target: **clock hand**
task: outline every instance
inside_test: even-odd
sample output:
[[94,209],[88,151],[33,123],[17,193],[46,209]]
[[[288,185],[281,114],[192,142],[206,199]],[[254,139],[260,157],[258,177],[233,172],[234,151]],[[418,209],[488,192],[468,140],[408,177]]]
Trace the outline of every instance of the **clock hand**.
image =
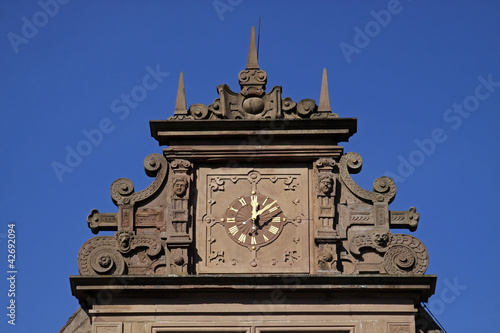
[[[256,227],[256,222],[257,218],[250,217],[250,218],[240,224],[244,225],[244,228],[240,230],[242,230],[244,229],[246,233],[247,231],[250,228],[254,230],[258,227]],[[246,223],[250,221],[251,219],[252,220],[252,224],[251,228],[250,225],[246,225]]]
[[245,224],[251,220],[253,220],[252,216],[251,218],[250,218],[245,221],[241,223],[244,224]]
[[[241,224],[245,226],[245,228],[244,226],[245,232],[249,229],[251,228],[251,229],[255,230],[256,228],[256,226],[255,221],[257,220],[252,217],[250,217],[250,218],[243,222]],[[251,219],[252,221],[252,226],[250,227],[250,225],[246,225]]]
[[[278,215],[280,213],[278,212],[274,214],[271,214],[271,218],[268,219],[264,222],[258,225],[259,229],[261,229],[265,226],[269,224],[272,220],[272,218]],[[260,221],[260,218],[259,219]]]
[[248,233],[249,229],[251,228],[251,224],[247,224],[247,222],[251,220],[250,218],[249,220],[238,223],[239,231],[244,234]]
[[251,200],[252,211],[252,215],[251,219],[255,221],[258,215],[257,214],[257,209],[259,204],[257,200],[257,196],[253,196]]
[[273,202],[267,205],[262,209],[255,213],[256,217],[260,215],[267,210],[273,206],[277,201],[278,200],[274,200]]

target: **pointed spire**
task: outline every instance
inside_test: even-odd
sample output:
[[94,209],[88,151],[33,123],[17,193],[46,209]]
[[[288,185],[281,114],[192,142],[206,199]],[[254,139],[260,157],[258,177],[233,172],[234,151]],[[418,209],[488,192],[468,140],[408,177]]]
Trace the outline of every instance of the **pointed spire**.
[[331,112],[331,111],[328,88],[327,71],[325,67],[323,70],[322,82],[321,86],[320,99],[319,103],[318,112]]
[[255,33],[255,29],[252,25],[251,32],[250,43],[249,48],[248,59],[246,67],[246,70],[257,69],[259,69],[258,59],[257,55],[257,51]]
[[174,111],[174,115],[185,115],[187,114],[185,93],[184,82],[183,72],[180,73],[176,103]]

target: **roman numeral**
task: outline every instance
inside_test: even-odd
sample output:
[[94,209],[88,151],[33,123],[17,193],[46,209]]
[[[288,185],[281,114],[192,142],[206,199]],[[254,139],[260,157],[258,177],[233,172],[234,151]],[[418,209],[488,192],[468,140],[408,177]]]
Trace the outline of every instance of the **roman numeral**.
[[231,226],[233,227],[229,228],[229,231],[233,236],[239,231],[237,226]]
[[269,232],[274,233],[272,234],[276,234],[279,230],[280,229],[274,226],[272,226],[269,228]]
[[247,204],[244,198],[240,197],[239,200],[239,201],[243,207],[244,206],[247,205]]
[[269,240],[264,234],[263,237],[266,242],[269,241]]
[[253,244],[257,244],[256,239],[253,235],[251,238],[251,242],[252,246]]
[[228,217],[227,219],[227,223],[235,223],[235,218],[233,217]]
[[[273,217],[272,220],[272,222],[279,223],[281,222],[281,217],[277,216],[278,217]],[[229,223],[229,218],[228,221]]]
[[251,197],[251,201],[252,205],[258,205],[258,199],[256,195],[252,195]]
[[244,243],[246,239],[246,235],[245,234],[241,234],[238,240],[243,243]]
[[230,206],[229,205],[228,209],[234,211],[234,212],[238,212],[239,211],[234,208]]
[[270,197],[266,197],[266,198],[262,204],[264,206],[269,198]]
[[278,206],[276,206],[272,208],[268,211],[271,213],[275,211],[280,207]]

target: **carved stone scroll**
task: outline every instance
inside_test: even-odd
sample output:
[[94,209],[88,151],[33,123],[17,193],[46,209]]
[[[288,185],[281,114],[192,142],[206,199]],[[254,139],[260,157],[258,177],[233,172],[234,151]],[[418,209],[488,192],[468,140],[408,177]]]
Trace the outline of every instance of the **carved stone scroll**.
[[396,187],[394,181],[388,177],[379,177],[374,182],[372,191],[365,190],[355,183],[350,174],[351,173],[358,173],[362,167],[362,159],[360,155],[355,153],[349,152],[342,156],[339,163],[339,174],[342,185],[342,207],[339,209],[344,213],[340,220],[339,234],[341,238],[348,237],[348,229],[355,225],[361,225],[372,226],[379,229],[389,230],[390,218],[389,205],[394,199],[396,192]]
[[90,239],[84,243],[79,252],[78,257],[78,267],[81,275],[124,275],[126,267],[125,262],[121,254],[116,247],[116,243],[113,236],[99,236]]
[[159,237],[152,235],[137,235],[129,231],[123,231],[115,233],[115,236],[100,236],[89,239],[81,248],[78,255],[78,266],[81,275],[127,275],[150,274],[160,273],[158,267],[162,262],[160,259],[164,252]]
[[377,178],[374,182],[372,192],[365,190],[355,183],[350,174],[351,173],[357,174],[362,169],[362,159],[360,155],[352,152],[348,152],[342,156],[339,165],[340,176],[343,182],[352,193],[361,199],[366,201],[375,203],[378,202],[382,202],[391,203],[394,199],[396,192],[396,187],[394,181],[390,178],[385,176]]
[[155,180],[145,189],[138,192],[134,192],[134,187],[132,182],[126,178],[120,178],[114,181],[110,190],[113,201],[116,205],[132,205],[148,198],[154,194],[160,188],[167,176],[167,161],[161,154],[149,154],[144,161],[144,166],[146,174],[151,177],[155,177]]
[[389,211],[388,206],[394,199],[396,192],[395,182],[390,177],[380,177],[375,180],[372,191],[367,191],[356,184],[350,174],[360,172],[362,165],[361,156],[355,153],[347,153],[339,160],[340,197],[338,206],[339,216],[339,238],[341,242],[342,250],[339,255],[339,267],[343,274],[423,274],[428,264],[427,251],[424,246],[417,238],[407,235],[392,234],[389,228],[407,228],[414,232],[418,224],[419,215],[413,206],[407,211]]
[[398,234],[394,234],[391,238],[388,248],[384,255],[384,261],[383,263],[386,273],[393,274],[424,274],[427,268],[429,262],[427,249],[421,241],[410,235]]
[[428,253],[423,243],[413,236],[401,234],[394,234],[387,232],[374,230],[363,234],[354,235],[349,241],[349,249],[351,262],[354,266],[354,273],[366,273],[407,274],[424,274],[428,264]]
[[[151,177],[155,177],[154,181],[145,189],[138,192],[134,192],[134,187],[132,182],[126,178],[119,178],[112,183],[110,191],[113,202],[118,206],[118,213],[101,213],[97,210],[93,209],[87,218],[88,226],[95,235],[100,231],[111,231],[122,230],[131,231],[135,230],[135,225],[136,215],[135,217],[136,204],[152,198],[156,194],[159,192],[167,177],[167,161],[161,154],[149,154],[144,161],[144,166],[146,174]],[[161,221],[157,223],[161,226]]]

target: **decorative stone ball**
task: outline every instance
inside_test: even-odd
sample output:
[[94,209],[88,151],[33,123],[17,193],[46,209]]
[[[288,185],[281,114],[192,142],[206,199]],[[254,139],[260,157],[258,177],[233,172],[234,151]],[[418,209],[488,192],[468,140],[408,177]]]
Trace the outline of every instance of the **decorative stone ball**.
[[185,263],[185,259],[181,256],[178,256],[174,258],[173,261],[177,266],[181,266]]
[[253,114],[257,114],[261,113],[264,109],[265,105],[265,103],[263,99],[258,97],[249,97],[243,101],[243,110],[248,113]]

